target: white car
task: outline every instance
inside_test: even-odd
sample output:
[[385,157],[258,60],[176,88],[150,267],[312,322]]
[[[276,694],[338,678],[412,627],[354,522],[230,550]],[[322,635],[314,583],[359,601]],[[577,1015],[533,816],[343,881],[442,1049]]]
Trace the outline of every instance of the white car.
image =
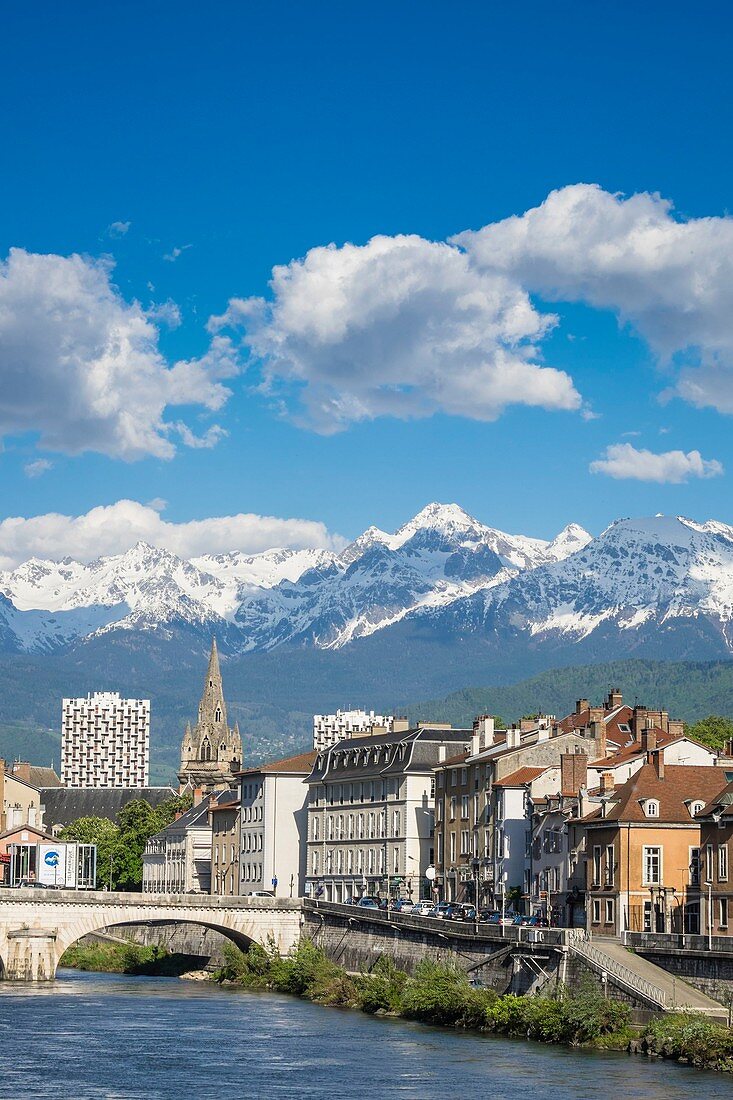
[[429,900],[423,900],[417,902],[412,908],[411,912],[413,915],[428,916],[431,912],[433,908],[433,903]]
[[246,896],[255,897],[264,897],[271,898],[275,897],[274,893],[270,891],[262,890],[253,890],[248,892]]

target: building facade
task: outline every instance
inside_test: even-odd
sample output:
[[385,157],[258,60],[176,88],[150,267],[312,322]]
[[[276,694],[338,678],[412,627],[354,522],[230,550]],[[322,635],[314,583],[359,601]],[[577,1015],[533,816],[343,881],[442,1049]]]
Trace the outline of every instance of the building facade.
[[335,714],[313,715],[313,748],[319,752],[341,740],[359,736],[390,733],[394,731],[396,722],[398,731],[408,728],[407,719],[375,714],[373,710],[368,712],[361,710],[338,710]]
[[240,769],[242,758],[242,746],[238,723],[232,728],[228,727],[227,713],[216,642],[213,638],[202,698],[199,705],[197,721],[194,727],[187,723],[182,742],[180,766],[178,777],[180,788],[201,789],[207,793],[224,790],[234,785],[234,773]]
[[596,755],[603,746],[603,730],[599,727],[572,727],[566,731],[550,720],[497,731],[491,716],[481,716],[475,721],[468,751],[438,763],[435,775],[435,887],[438,898],[465,902],[477,898],[480,906],[494,909],[506,904],[509,893],[514,908],[527,910],[529,898],[529,847],[531,835],[529,801],[533,786],[545,795],[560,789],[561,757],[566,754]]
[[150,701],[143,699],[123,699],[117,692],[97,692],[81,698],[63,700],[62,715],[61,778],[65,787],[144,787],[148,785],[149,760]]
[[308,787],[305,781],[311,773],[317,754],[313,751],[243,771],[238,776],[240,787],[240,894],[261,890],[270,891],[280,896],[303,897],[306,866],[306,841],[308,822]]
[[697,814],[727,786],[726,771],[723,767],[666,766],[664,749],[656,749],[627,782],[617,789],[610,774],[604,775],[592,808],[586,808],[581,797],[581,817],[586,836],[586,875],[587,927],[596,934],[618,936],[626,932],[699,933],[701,929],[701,824]]
[[211,870],[212,830],[209,820],[209,797],[205,796],[200,802],[184,813],[160,832],[148,839],[143,855],[143,893],[211,893]]
[[425,872],[433,865],[434,769],[439,760],[465,749],[472,731],[433,723],[406,730],[341,741],[317,754],[309,780],[306,894],[335,901],[367,894],[390,894],[416,898],[430,896],[431,888]]
[[733,936],[733,874],[730,868],[730,859],[733,855],[733,771],[727,769],[726,777],[732,781],[697,814],[701,829],[700,844],[700,873],[702,913],[700,932],[712,936]]
[[240,809],[240,801],[236,791],[224,791],[217,798],[211,800],[209,806],[209,819],[212,831],[211,868],[211,894],[223,896],[238,896],[239,892]]
[[27,780],[11,771],[6,771],[5,761],[0,759],[0,832],[24,826],[31,826],[39,829],[42,827],[43,811],[41,795],[38,789]]

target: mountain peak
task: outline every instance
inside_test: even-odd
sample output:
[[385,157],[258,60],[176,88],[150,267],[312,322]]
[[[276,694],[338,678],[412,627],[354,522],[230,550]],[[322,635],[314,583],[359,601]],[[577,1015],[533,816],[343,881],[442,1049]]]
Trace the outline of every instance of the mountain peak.
[[418,531],[427,529],[450,533],[466,530],[479,530],[483,526],[476,519],[455,503],[445,504],[434,502],[427,505],[410,520],[397,530],[395,537],[402,543]]

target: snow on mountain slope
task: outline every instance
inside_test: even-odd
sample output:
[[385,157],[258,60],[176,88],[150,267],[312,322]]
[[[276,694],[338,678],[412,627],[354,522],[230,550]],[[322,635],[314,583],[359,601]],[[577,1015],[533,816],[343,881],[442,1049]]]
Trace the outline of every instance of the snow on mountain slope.
[[200,556],[188,562],[169,552],[140,542],[125,553],[87,563],[31,559],[14,570],[0,573],[0,594],[7,598],[7,618],[0,642],[26,649],[59,647],[95,633],[119,629],[166,629],[225,630],[232,646],[246,650],[271,648],[289,640],[324,647],[336,647],[392,624],[415,610],[446,607],[455,601],[509,580],[519,569],[531,569],[578,549],[590,536],[573,524],[551,542],[506,534],[482,524],[456,505],[433,503],[391,535],[371,526],[339,555],[323,550],[273,549],[253,556],[239,552]]
[[534,639],[560,635],[572,640],[586,638],[603,624],[628,632],[649,623],[668,624],[680,619],[705,618],[716,624],[723,637],[727,637],[726,625],[733,620],[733,528],[712,520],[702,524],[679,517],[659,516],[640,520],[617,520],[597,538],[564,560],[522,573],[497,587],[454,602],[442,622],[434,621],[435,629],[490,629],[494,631],[524,631]]
[[320,549],[286,549],[273,549],[254,555],[246,555],[241,552],[234,552],[217,555],[206,555],[191,559],[191,564],[203,572],[226,583],[231,582],[251,588],[270,588],[285,580],[295,582],[309,569],[329,564],[337,557],[332,552]]

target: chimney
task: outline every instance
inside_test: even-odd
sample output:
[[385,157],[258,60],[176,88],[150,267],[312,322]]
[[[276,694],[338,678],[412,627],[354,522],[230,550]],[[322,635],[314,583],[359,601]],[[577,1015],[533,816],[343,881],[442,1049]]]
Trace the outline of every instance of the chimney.
[[623,705],[623,693],[616,688],[609,691],[606,701],[606,710],[609,711],[614,710]]
[[400,732],[405,732],[410,728],[408,718],[404,716],[395,716],[393,719],[392,728],[393,732],[397,733]]
[[576,707],[575,712],[577,716],[589,708],[590,704],[588,699],[581,698],[576,701]]
[[587,766],[588,758],[585,753],[563,753],[560,758],[561,772],[561,793],[567,795],[577,795],[580,789],[587,785]]
[[657,775],[658,779],[663,780],[665,776],[664,748],[659,748],[650,753]]
[[536,718],[522,718],[520,721],[520,729],[522,733],[530,732],[536,729],[538,725]]
[[521,743],[521,729],[515,726],[512,726],[506,730],[506,747],[512,749],[519,748]]
[[29,762],[15,761],[12,766],[12,774],[16,776],[21,780],[26,782],[30,782],[30,768],[31,766]]
[[668,733],[673,737],[680,737],[684,735],[684,722],[680,719],[670,719],[668,722]]
[[615,788],[615,778],[612,771],[605,772],[602,772],[600,776],[600,788],[601,794],[610,794],[614,792]]
[[473,730],[471,750],[472,754],[475,754],[482,750],[491,746],[494,742],[494,720],[492,716],[486,715],[480,715],[473,721]]
[[195,787],[193,790],[193,805],[198,806],[203,799],[203,789],[200,787]]
[[606,757],[607,753],[606,727],[604,722],[597,720],[591,723],[590,731],[595,743],[596,756],[600,758]]
[[634,738],[637,742],[641,743],[641,736],[642,730],[646,728],[648,712],[645,706],[638,705],[633,708],[631,723],[632,731]]
[[649,753],[657,748],[657,732],[655,728],[649,726],[641,731],[641,745],[642,751]]

